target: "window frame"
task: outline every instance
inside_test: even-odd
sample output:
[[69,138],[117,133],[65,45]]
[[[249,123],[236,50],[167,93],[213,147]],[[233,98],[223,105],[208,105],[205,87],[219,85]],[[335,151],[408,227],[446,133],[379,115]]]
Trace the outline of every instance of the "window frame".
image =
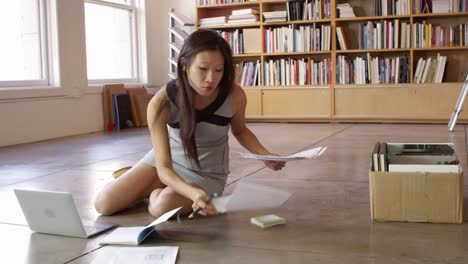
[[99,5],[115,8],[122,9],[130,11],[130,20],[131,54],[132,58],[131,59],[132,63],[131,67],[132,71],[132,78],[122,78],[100,79],[88,79],[88,85],[101,85],[107,83],[139,83],[143,77],[141,71],[142,58],[139,55],[141,54],[140,49],[142,48],[139,43],[140,27],[138,24],[138,9],[137,4],[135,0],[128,0],[128,4],[123,4],[119,3],[111,2],[104,0],[85,0],[85,3],[89,3]]
[[45,0],[35,0],[38,4],[37,14],[38,16],[39,33],[40,66],[41,66],[40,79],[32,80],[20,80],[0,81],[0,91],[4,91],[12,89],[17,89],[20,87],[27,87],[32,89],[48,87],[53,80],[53,71],[52,64],[50,63],[53,59],[52,54],[53,52],[50,48],[50,42],[49,40],[51,36],[49,32],[49,27],[51,27],[50,18],[50,14],[53,12],[49,12],[50,8],[49,1]]

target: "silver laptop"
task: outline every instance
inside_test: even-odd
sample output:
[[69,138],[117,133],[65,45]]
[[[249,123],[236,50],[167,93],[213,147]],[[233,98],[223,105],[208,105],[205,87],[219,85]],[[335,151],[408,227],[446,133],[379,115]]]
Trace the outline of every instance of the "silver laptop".
[[35,232],[59,235],[83,238],[87,238],[102,232],[116,226],[116,224],[99,222],[94,222],[83,224],[73,199],[71,193],[46,191],[28,190],[15,189],[14,192],[21,207],[24,215],[31,230]]

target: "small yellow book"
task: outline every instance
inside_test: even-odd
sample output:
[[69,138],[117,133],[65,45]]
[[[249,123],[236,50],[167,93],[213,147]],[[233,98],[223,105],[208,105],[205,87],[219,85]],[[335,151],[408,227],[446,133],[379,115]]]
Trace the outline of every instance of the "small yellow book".
[[259,226],[263,228],[266,228],[277,225],[284,224],[286,223],[286,219],[279,216],[272,214],[268,214],[270,215],[265,215],[254,217],[251,218],[251,223]]

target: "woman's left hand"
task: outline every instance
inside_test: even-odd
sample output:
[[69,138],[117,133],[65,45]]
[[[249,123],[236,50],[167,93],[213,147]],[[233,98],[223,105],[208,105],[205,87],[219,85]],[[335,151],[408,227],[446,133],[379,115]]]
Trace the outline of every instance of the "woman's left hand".
[[264,161],[265,166],[275,171],[281,170],[284,166],[285,167],[286,162],[282,161]]

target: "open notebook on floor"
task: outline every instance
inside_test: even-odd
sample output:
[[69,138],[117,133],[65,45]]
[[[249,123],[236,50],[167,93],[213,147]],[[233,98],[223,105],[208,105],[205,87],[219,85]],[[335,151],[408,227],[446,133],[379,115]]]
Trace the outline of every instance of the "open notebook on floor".
[[27,222],[31,230],[35,232],[59,235],[83,238],[87,238],[107,230],[117,225],[113,223],[109,223],[90,221],[85,221],[85,225],[78,212],[71,193],[46,191],[14,189],[14,192],[20,205]]
[[150,235],[155,230],[156,226],[166,221],[178,212],[182,207],[179,207],[162,215],[147,226],[125,227],[120,227],[115,230],[99,242],[101,244],[109,244],[132,245],[138,245],[142,243],[144,239]]

